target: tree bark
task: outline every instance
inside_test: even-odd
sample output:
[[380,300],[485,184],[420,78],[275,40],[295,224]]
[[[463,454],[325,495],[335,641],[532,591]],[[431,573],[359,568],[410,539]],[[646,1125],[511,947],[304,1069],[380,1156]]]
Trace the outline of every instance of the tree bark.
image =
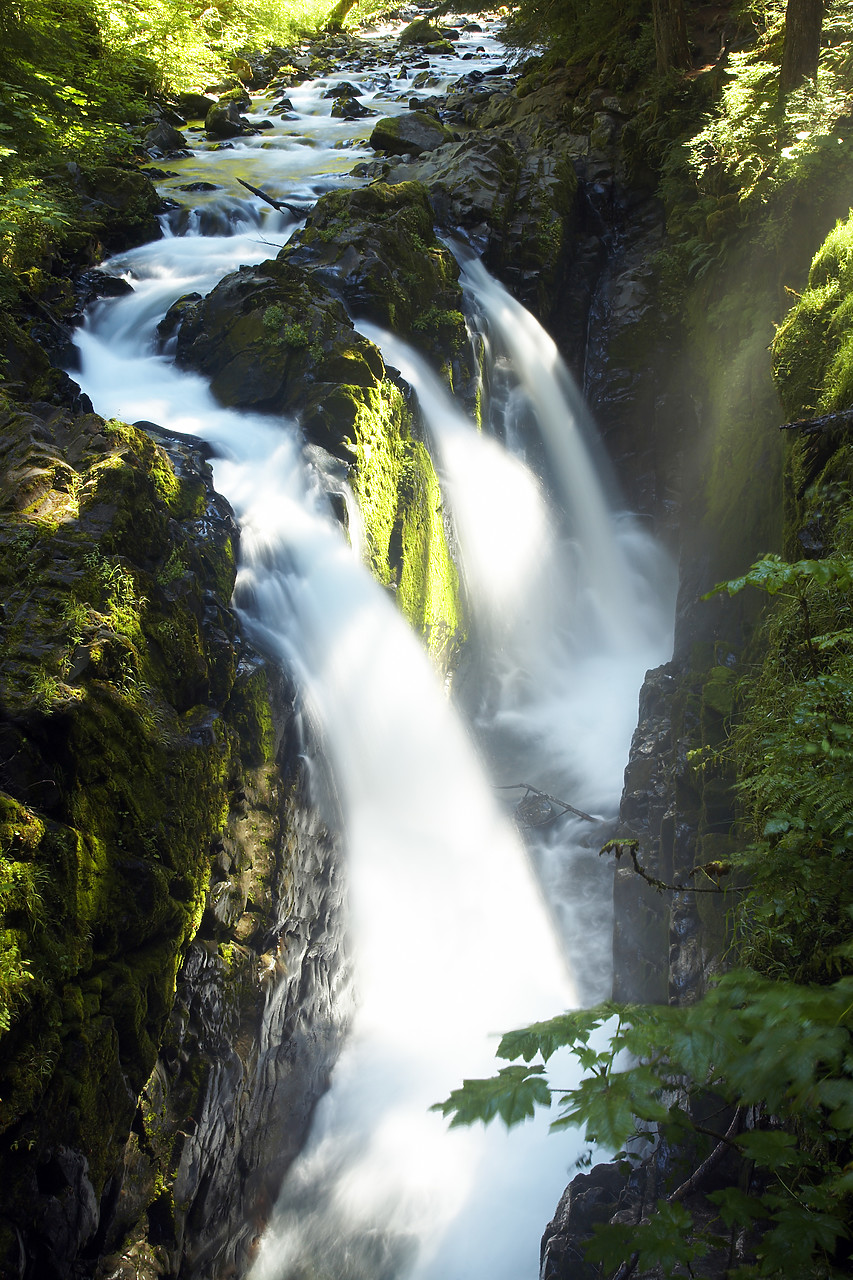
[[692,59],[687,34],[683,0],[653,0],[653,14],[657,69],[662,74],[670,70],[687,71],[692,69]]
[[325,29],[330,32],[337,32],[341,30],[344,19],[352,8],[359,3],[359,0],[338,0],[331,12],[327,20]]
[[824,12],[824,0],[787,0],[785,34],[779,88],[780,97],[784,97],[808,79],[816,80]]

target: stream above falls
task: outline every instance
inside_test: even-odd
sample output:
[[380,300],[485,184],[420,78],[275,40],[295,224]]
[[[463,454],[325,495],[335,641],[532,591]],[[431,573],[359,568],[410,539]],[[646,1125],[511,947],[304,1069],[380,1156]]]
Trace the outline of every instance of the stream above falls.
[[[394,604],[361,563],[355,520],[348,538],[334,514],[328,491],[347,487],[303,441],[297,422],[221,408],[203,376],[178,369],[157,343],[156,326],[178,297],[207,292],[229,271],[269,259],[301,225],[293,214],[275,211],[237,185],[241,178],[280,200],[309,204],[325,191],[366,181],[350,171],[374,155],[365,144],[374,120],[333,120],[328,91],[343,79],[358,84],[365,105],[388,116],[406,111],[397,62],[391,68],[350,66],[288,90],[287,119],[272,115],[270,100],[255,99],[250,120],[272,119],[274,127],[223,148],[201,142],[187,159],[169,159],[162,190],[176,205],[163,219],[164,238],[115,258],[104,268],[132,284],[132,294],[95,303],[78,338],[81,384],[99,413],[204,438],[213,447],[215,483],[235,509],[243,534],[235,603],[252,642],[286,669],[325,756],[315,801],[344,833],[355,993],[350,1034],[304,1151],[292,1168],[251,1272],[252,1280],[532,1280],[537,1271],[537,1241],[581,1151],[578,1139],[548,1137],[545,1116],[513,1130],[453,1130],[427,1109],[468,1076],[492,1073],[497,1033],[608,993],[610,941],[609,870],[596,854],[616,813],[643,674],[669,656],[675,575],[665,554],[627,513],[598,473],[583,417],[553,343],[475,260],[463,274],[492,389],[490,419],[481,433],[413,352],[392,335],[360,326],[414,390],[454,528],[472,628],[453,699]],[[457,76],[494,72],[504,52],[488,32],[464,32],[453,57],[431,58],[423,93],[438,92]],[[600,824],[552,811],[520,833],[512,819],[515,783],[529,784],[602,819]],[[561,1084],[572,1084],[569,1062],[557,1066]]]

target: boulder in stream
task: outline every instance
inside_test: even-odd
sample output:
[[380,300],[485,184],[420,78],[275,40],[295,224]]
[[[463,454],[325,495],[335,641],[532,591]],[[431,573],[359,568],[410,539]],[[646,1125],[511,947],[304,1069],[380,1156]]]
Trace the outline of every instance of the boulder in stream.
[[397,116],[381,118],[375,125],[368,144],[375,149],[396,155],[411,155],[418,156],[424,152],[431,151],[445,143],[453,140],[453,134],[434,116],[425,112],[416,111]]
[[144,146],[155,158],[180,153],[185,153],[187,148],[187,141],[183,134],[165,120],[160,120],[147,131],[144,140]]

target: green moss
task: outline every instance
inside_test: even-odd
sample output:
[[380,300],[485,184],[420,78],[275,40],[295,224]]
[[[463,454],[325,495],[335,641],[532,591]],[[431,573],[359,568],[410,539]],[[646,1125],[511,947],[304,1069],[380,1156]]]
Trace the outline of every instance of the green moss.
[[365,529],[367,559],[374,576],[384,585],[395,589],[399,607],[426,644],[437,665],[446,670],[452,667],[463,632],[458,576],[448,545],[438,481],[427,448],[409,437],[409,417],[400,389],[386,381],[378,392],[366,392],[355,422],[356,464],[353,485],[361,510]]
[[367,559],[373,575],[385,586],[391,585],[394,577],[389,554],[392,534],[397,521],[398,497],[398,482],[403,451],[403,434],[407,429],[406,412],[401,391],[385,381],[378,392],[365,391],[361,403],[353,402],[353,428],[355,440],[356,460],[354,487],[364,521]]
[[[85,1150],[98,1195],[127,1138],[137,1094],[150,1072],[174,996],[177,968],[203,917],[213,844],[225,826],[239,747],[246,758],[268,759],[275,747],[263,680],[243,682],[239,730],[222,717],[235,681],[234,623],[225,608],[235,577],[229,521],[208,519],[203,543],[195,535],[195,515],[206,500],[203,479],[177,477],[162,449],[141,432],[118,422],[57,417],[52,438],[23,414],[5,413],[2,440],[5,485],[0,500],[0,584],[6,612],[0,622],[0,685],[8,759],[0,801],[0,1129],[14,1128],[36,1159],[46,1139]],[[8,1213],[26,1222],[28,1182],[2,1165]],[[218,593],[217,627],[201,626]]]
[[402,476],[405,507],[402,529],[402,561],[399,579],[398,600],[404,613],[424,639],[438,666],[447,671],[453,664],[463,637],[458,574],[448,546],[441,493],[429,452],[421,442],[412,442],[409,461]]
[[853,402],[853,220],[853,216],[835,226],[813,259],[806,289],[777,332],[773,346],[774,374],[786,412],[791,419],[818,415],[849,407]]

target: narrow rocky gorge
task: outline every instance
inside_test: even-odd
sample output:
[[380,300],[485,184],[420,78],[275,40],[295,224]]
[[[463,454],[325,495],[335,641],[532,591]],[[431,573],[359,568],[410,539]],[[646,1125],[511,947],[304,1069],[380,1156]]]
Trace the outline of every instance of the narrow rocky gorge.
[[[3,1036],[0,1247],[2,1277],[221,1277],[246,1274],[282,1182],[328,1083],[349,1019],[344,878],[335,814],[312,803],[316,741],[285,674],[256,652],[231,604],[240,542],[233,513],[215,491],[204,445],[140,420],[132,426],[96,415],[69,375],[69,336],[84,303],[123,287],[91,264],[154,235],[162,202],[144,169],[73,175],[102,222],[100,239],[79,251],[75,281],[41,279],[29,315],[3,318],[1,573],[2,851],[10,870],[4,901],[14,966],[4,980],[13,1020]],[[158,341],[180,368],[206,375],[219,405],[298,418],[327,478],[345,471],[364,524],[364,557],[446,675],[464,655],[469,619],[453,527],[409,388],[357,325],[368,320],[408,340],[475,416],[482,395],[476,352],[469,343],[458,266],[445,238],[461,236],[552,334],[584,388],[628,502],[681,558],[674,659],[644,683],[616,839],[638,842],[648,874],[687,889],[695,869],[727,856],[736,814],[732,776],[692,754],[724,741],[742,660],[759,611],[743,601],[702,602],[703,593],[783,541],[781,413],[766,349],[785,308],[785,288],[802,287],[812,254],[845,208],[837,192],[791,223],[758,272],[697,287],[686,308],[705,309],[701,349],[681,326],[658,270],[666,220],[654,187],[639,174],[630,127],[643,104],[533,58],[515,69],[463,75],[440,97],[411,97],[409,110],[371,126],[374,156],[353,169],[358,185],[328,191],[305,207],[304,224],[274,256],[229,273],[207,293],[181,296],[158,326]],[[618,999],[693,1002],[721,964],[726,898],[654,890],[622,862],[615,867],[614,994]],[[451,52],[468,17],[385,43],[332,34],[300,50],[278,50],[245,77],[254,94],[270,86],[262,110],[328,69],[390,77]],[[542,1275],[549,1280],[594,1276],[577,1252],[595,1222],[626,1214],[639,1220],[659,1196],[663,1167],[627,1179],[609,1165],[575,1177],[542,1241]],[[209,141],[252,136],[257,112],[240,82],[214,100],[183,104],[184,117],[204,122]],[[144,144],[156,166],[176,164],[188,138],[154,121]],[[829,462],[810,460],[812,481]]]

